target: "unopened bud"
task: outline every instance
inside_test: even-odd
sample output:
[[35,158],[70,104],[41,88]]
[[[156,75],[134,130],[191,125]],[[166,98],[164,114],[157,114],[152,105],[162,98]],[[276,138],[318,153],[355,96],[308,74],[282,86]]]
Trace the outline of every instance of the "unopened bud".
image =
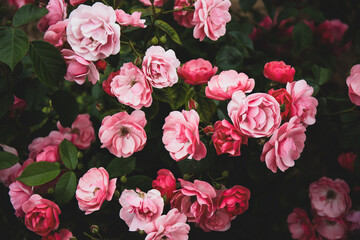
[[229,171],[228,170],[224,170],[222,173],[222,177],[227,178],[229,175]]
[[159,40],[161,44],[166,44],[167,38],[166,40],[166,35],[163,35],[162,38],[161,36]]
[[142,63],[142,59],[139,57],[138,57],[134,59],[133,64],[139,67],[140,67]]
[[77,154],[78,159],[81,159],[83,157],[83,153],[80,151],[78,151]]
[[203,129],[204,133],[208,136],[214,133],[214,129],[213,126],[209,125]]
[[78,163],[77,169],[78,168],[80,170],[84,168],[84,164],[82,163]]
[[266,138],[259,138],[258,140],[258,144],[259,146],[263,146],[265,144],[266,140]]
[[115,190],[114,194],[115,198],[118,198],[116,199],[120,198],[120,192],[117,190]]
[[195,100],[191,99],[188,103],[188,106],[189,110],[192,109],[196,110],[198,108],[198,104]]
[[159,42],[158,38],[155,36],[151,39],[151,44],[153,45],[157,45]]
[[98,60],[95,64],[96,67],[99,71],[103,73],[106,69],[107,64],[106,61],[102,60]]
[[96,225],[91,225],[90,230],[92,234],[96,234],[99,233],[99,227]]
[[140,230],[139,233],[140,235],[144,235],[145,234],[144,230]]
[[126,183],[127,182],[127,178],[126,175],[124,175],[120,177],[120,180],[122,183]]
[[55,194],[54,193],[54,188],[49,188],[47,192],[49,195]]
[[191,176],[190,175],[186,173],[186,174],[183,175],[183,179],[186,180],[190,180]]

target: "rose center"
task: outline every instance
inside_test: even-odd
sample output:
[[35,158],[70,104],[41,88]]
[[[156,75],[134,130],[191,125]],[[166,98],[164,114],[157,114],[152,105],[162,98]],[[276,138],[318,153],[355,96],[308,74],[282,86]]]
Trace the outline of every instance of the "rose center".
[[98,187],[96,187],[93,192],[94,196],[95,194],[99,189],[100,191],[100,188]]
[[129,133],[129,129],[125,127],[122,127],[120,131],[120,135],[123,137],[128,135]]
[[329,190],[327,193],[326,198],[329,199],[335,199],[336,198],[336,194],[333,190]]
[[73,128],[72,130],[71,128],[71,133],[73,133],[79,135],[80,134],[80,130],[77,128]]

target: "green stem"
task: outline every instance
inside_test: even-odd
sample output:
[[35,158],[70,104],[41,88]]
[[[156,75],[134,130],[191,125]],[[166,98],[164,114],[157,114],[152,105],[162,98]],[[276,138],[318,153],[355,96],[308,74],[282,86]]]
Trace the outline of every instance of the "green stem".
[[196,11],[192,8],[186,7],[181,8],[183,9],[175,9],[161,12],[162,14],[166,14],[180,11],[194,11],[192,12]]
[[137,57],[141,58],[141,54],[139,54],[137,50],[136,50],[134,45],[133,42],[129,39],[127,37],[123,36],[125,39],[126,37],[127,42],[121,41],[121,43],[126,44],[128,44],[136,55],[137,55]]
[[95,238],[89,234],[85,232],[84,231],[84,235],[88,237],[92,240],[97,240],[99,239]]

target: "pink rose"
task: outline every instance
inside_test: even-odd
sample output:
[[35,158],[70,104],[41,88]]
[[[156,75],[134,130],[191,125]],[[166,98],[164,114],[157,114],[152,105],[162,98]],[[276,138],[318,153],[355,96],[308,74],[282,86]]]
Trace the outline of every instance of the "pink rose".
[[203,84],[207,83],[210,78],[216,73],[218,69],[216,66],[213,69],[210,62],[201,58],[197,59],[194,59],[187,62],[181,67],[180,66],[177,70],[178,75],[183,79],[185,83],[193,85]]
[[[178,24],[187,28],[192,28],[194,25],[192,21],[194,14],[194,12],[193,11],[189,11],[183,10],[185,11],[179,11],[173,12],[174,19]],[[175,0],[174,7],[174,9],[183,9],[183,7],[190,7],[191,5],[190,6],[189,0]]]
[[172,209],[166,214],[168,215],[163,215],[159,217],[154,221],[147,223],[144,230],[148,234],[144,240],[156,240],[167,239],[188,240],[188,234],[190,230],[190,226],[186,222],[187,219],[185,215],[181,213],[176,209]]
[[204,231],[206,232],[215,231],[227,231],[231,226],[231,221],[236,217],[229,215],[225,210],[219,209],[221,210],[216,210],[212,216],[208,218],[202,220],[199,224],[200,228]]
[[208,85],[205,90],[205,93],[207,97],[212,99],[221,100],[231,99],[232,94],[237,91],[241,91],[245,93],[250,93],[253,89],[255,85],[254,79],[250,78],[244,73],[238,73],[232,69],[227,71],[223,71],[218,75],[213,76],[208,83]]
[[33,193],[33,191],[32,187],[26,185],[18,181],[14,181],[16,182],[11,183],[9,187],[9,192],[10,200],[12,204],[15,211],[15,215],[19,218],[24,217],[24,213],[22,207],[23,203],[27,201]]
[[216,209],[216,205],[214,204],[212,199],[216,197],[216,191],[209,183],[195,179],[194,183],[189,182],[182,179],[178,179],[181,184],[181,189],[178,190],[171,200],[171,208],[177,208],[179,211],[187,216],[189,222],[199,223],[211,217],[214,213]]
[[318,104],[317,98],[312,97],[313,92],[313,88],[307,84],[305,80],[300,80],[291,83],[287,83],[286,88],[287,92],[291,95],[292,99],[291,113],[291,117],[295,116],[299,117],[300,121],[307,126],[308,125],[313,125],[316,121],[315,117],[317,110],[316,108]]
[[247,137],[243,136],[240,131],[236,129],[233,125],[226,120],[225,119],[221,121],[217,121],[214,126],[214,132],[212,136],[212,140],[217,153],[217,155],[227,153],[231,156],[240,156],[240,149],[242,144],[247,144]]
[[169,50],[165,51],[161,46],[152,46],[148,48],[143,59],[142,70],[148,80],[153,87],[158,88],[170,87],[178,81],[178,76],[176,70],[176,68],[180,66],[180,61],[176,57],[174,50]]
[[350,99],[352,103],[358,106],[360,106],[360,74],[359,67],[360,69],[360,64],[356,65],[355,65],[352,67],[350,76],[347,78],[346,83],[348,87],[348,94]]
[[100,167],[101,168],[92,168],[87,171],[79,180],[77,187],[76,193],[76,197],[80,210],[85,211],[85,216],[99,210],[105,199],[110,202],[111,200],[116,188],[116,183],[117,179],[115,177],[109,181],[109,177],[108,173],[104,168]]
[[280,126],[281,121],[280,108],[279,104],[274,97],[268,94],[264,93],[257,93],[251,94],[246,97],[242,91],[236,91],[232,96],[232,100],[228,103],[227,109],[229,116],[234,124],[234,126],[247,136],[257,138],[263,137],[267,137],[273,134],[276,129]]
[[179,161],[185,159],[186,157],[190,159],[200,160],[206,156],[206,148],[204,144],[200,141],[198,128],[199,124],[199,116],[195,110],[186,111],[184,109],[182,112],[176,111],[172,111],[165,119],[165,123],[163,126],[163,131],[164,129],[162,140],[165,145],[166,150],[168,150],[171,156],[175,161]]
[[149,107],[152,103],[152,88],[142,71],[131,62],[124,64],[120,69],[119,75],[114,76],[110,84],[112,94],[117,98],[120,103],[127,105],[135,109],[140,109],[145,106],[145,107]]
[[18,111],[20,114],[27,106],[26,101],[17,97],[14,95],[13,94],[14,100],[13,105],[10,105],[9,114],[10,118],[14,118],[15,114],[15,111]]
[[68,42],[76,54],[89,61],[94,61],[106,58],[112,55],[117,54],[120,50],[120,26],[116,22],[116,15],[114,9],[99,2],[97,2],[91,6],[85,5],[81,5],[71,12],[67,29],[67,38]]
[[85,0],[70,0],[70,4],[73,6],[76,6],[85,2],[87,1]]
[[[154,6],[159,7],[163,6],[163,4],[165,4],[167,0],[154,0],[153,2]],[[151,0],[140,0],[140,3],[141,1],[144,5],[148,6],[151,6],[152,5],[150,1]]]
[[263,36],[263,30],[269,31],[273,28],[276,23],[276,17],[274,23],[271,18],[269,16],[265,16],[259,23],[259,26],[261,27],[256,28],[254,27],[252,32],[249,37],[253,40],[257,40],[262,34]]
[[339,20],[337,19],[333,19],[335,20],[327,20],[323,22],[323,23],[319,25],[317,30],[319,35],[320,35],[321,41],[322,43],[327,44],[340,44],[342,40],[344,34],[349,27],[348,25],[343,23]]
[[311,201],[311,205],[318,215],[322,217],[336,218],[340,217],[345,216],[351,207],[351,199],[349,195],[350,190],[348,184],[344,181],[340,179],[336,179],[334,182],[331,178],[323,177],[316,182],[311,183],[309,189],[309,196]]
[[284,84],[289,82],[293,82],[295,73],[295,69],[289,65],[287,65],[282,61],[273,61],[265,64],[263,72],[264,76],[269,79],[276,82]]
[[128,26],[145,28],[147,27],[143,24],[147,21],[144,19],[140,19],[141,15],[141,12],[134,11],[131,15],[124,12],[123,10],[120,9],[116,10],[115,9],[116,17],[116,22],[123,26]]
[[287,219],[288,227],[293,239],[306,240],[317,240],[318,238],[316,237],[314,228],[306,213],[303,209],[297,208],[295,208],[291,214],[290,213]]
[[324,238],[330,240],[335,240],[346,239],[346,237],[348,230],[348,226],[346,222],[342,219],[341,218],[337,219],[331,219],[324,217],[315,216],[314,221],[315,228],[319,235]]
[[47,235],[42,237],[42,240],[71,240],[69,239],[73,238],[73,234],[68,230],[66,229],[61,229],[57,234],[57,232],[50,234]]
[[63,49],[61,52],[67,65],[67,72],[64,78],[69,81],[74,81],[78,84],[80,85],[84,84],[86,77],[87,77],[90,82],[94,85],[100,78],[99,72],[93,62],[85,60],[84,58],[78,55],[73,51],[68,49]]
[[122,193],[120,197],[119,202],[122,207],[120,211],[120,218],[126,222],[129,227],[129,231],[133,231],[144,230],[147,223],[153,222],[160,217],[163,211],[164,202],[159,191],[155,189],[150,190],[146,193],[141,191],[137,188],[136,192],[133,190],[129,190],[125,189]]
[[67,5],[64,0],[49,0],[49,2],[46,7],[49,11],[46,15],[41,18],[37,25],[40,31],[45,32],[49,27],[50,26],[56,24],[57,22],[65,20],[67,16]]
[[352,231],[360,229],[360,211],[351,210],[346,216],[345,219],[350,223],[349,230]]
[[156,179],[152,181],[152,187],[157,190],[160,191],[162,197],[165,196],[166,196],[166,202],[169,202],[172,197],[174,193],[173,193],[176,189],[176,181],[173,174],[168,170],[166,169],[160,169],[157,173],[158,175]]
[[68,19],[63,20],[65,21],[59,21],[56,23],[50,26],[46,31],[44,36],[44,40],[50,43],[56,47],[62,47],[66,41],[66,28],[68,23]]
[[59,224],[59,220],[58,216],[61,212],[58,206],[53,202],[49,200],[43,198],[37,194],[33,194],[27,201],[23,203],[22,208],[25,214],[25,218],[24,221],[27,228],[41,236],[46,236],[52,231],[58,228]]
[[287,121],[290,119],[291,110],[292,102],[292,98],[288,92],[283,88],[277,90],[271,89],[267,92],[276,99],[280,106],[283,106],[283,110],[281,109],[282,110],[281,113],[282,120]]
[[226,24],[231,20],[231,16],[229,10],[231,3],[229,0],[199,0],[194,3],[195,10],[193,20],[193,24],[195,27],[193,32],[194,38],[198,39],[202,42],[206,36],[212,40],[215,41],[220,37],[224,35],[226,31]]
[[120,74],[120,70],[119,70],[115,72],[111,72],[108,77],[102,84],[103,89],[108,95],[113,97],[115,96],[111,91],[111,84],[113,80],[114,77]]
[[231,188],[223,191],[222,191],[218,201],[218,209],[222,209],[226,212],[231,216],[235,216],[243,213],[247,210],[249,206],[250,191],[248,188],[238,185],[236,185]]
[[27,4],[32,3],[35,1],[33,0],[8,0],[7,2],[11,5],[18,7],[16,8],[21,8],[23,6]]
[[147,138],[144,128],[147,122],[145,117],[145,113],[140,110],[135,110],[130,115],[126,112],[122,112],[115,114],[111,116],[107,116],[103,119],[102,124],[99,130],[99,137],[102,144],[101,148],[106,148],[113,154],[118,157],[122,157],[126,158],[130,156],[135,152],[141,151],[144,148]]
[[292,117],[289,122],[285,122],[280,128],[275,131],[271,137],[265,144],[260,158],[262,162],[266,162],[267,167],[273,172],[276,173],[278,168],[283,172],[289,168],[295,165],[294,160],[297,160],[303,150],[306,137],[305,133],[306,129],[299,121],[297,117]]
[[339,165],[345,169],[346,169],[351,172],[354,172],[354,166],[355,160],[357,156],[356,154],[352,152],[347,152],[349,153],[341,153],[338,157],[338,161]]

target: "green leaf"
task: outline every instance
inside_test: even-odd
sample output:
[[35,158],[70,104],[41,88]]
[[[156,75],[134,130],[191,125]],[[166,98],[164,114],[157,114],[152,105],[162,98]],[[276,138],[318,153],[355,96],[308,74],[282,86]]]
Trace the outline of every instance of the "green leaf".
[[273,3],[273,0],[263,0],[263,2],[265,6],[269,16],[274,20],[276,12],[276,9]]
[[17,163],[18,163],[19,159],[17,156],[11,153],[3,151],[0,151],[0,169],[6,169],[11,167]]
[[251,10],[254,5],[255,4],[257,0],[239,0],[239,3],[241,7],[244,11],[247,11]]
[[312,44],[313,38],[313,34],[311,30],[305,23],[301,22],[298,22],[294,27],[293,33],[293,37],[295,44],[295,49],[300,52],[306,49]]
[[251,39],[250,39],[248,35],[240,31],[232,31],[228,33],[234,40],[235,42],[236,43],[246,47],[250,49],[254,49],[253,43]]
[[326,19],[323,13],[318,9],[313,6],[306,6],[302,9],[302,13],[307,15],[309,16],[318,23],[321,23],[325,21]]
[[138,188],[143,191],[145,192],[151,189],[152,187],[152,179],[146,176],[140,175],[136,175],[128,178],[126,184],[125,183],[126,189],[134,189]]
[[155,24],[155,26],[159,28],[169,35],[174,42],[180,45],[182,45],[182,43],[177,33],[173,27],[172,27],[167,23],[161,20],[156,20],[154,24]]
[[76,190],[77,185],[77,181],[76,176],[74,172],[70,171],[62,175],[56,185],[55,190],[55,198],[58,203],[63,204],[64,204],[70,201],[74,195]]
[[278,23],[279,22],[283,20],[287,19],[291,17],[294,17],[298,15],[298,10],[295,8],[286,8],[282,11],[281,11],[277,18]]
[[204,94],[196,94],[193,98],[198,104],[198,109],[197,107],[196,111],[199,115],[201,119],[206,121],[211,122],[211,119],[212,117],[215,113],[217,108],[215,103],[213,99],[211,99],[207,98]]
[[227,70],[234,69],[234,70],[239,69],[242,65],[243,60],[243,56],[241,52],[236,48],[232,46],[226,45],[225,44],[218,52],[216,56],[216,65],[223,70]]
[[77,149],[74,144],[70,142],[66,139],[65,139],[60,143],[59,147],[60,155],[63,162],[66,167],[72,170],[74,170],[77,166],[78,162],[78,158],[77,153],[78,153]]
[[112,178],[119,177],[124,175],[129,174],[135,169],[136,159],[137,158],[131,157],[127,158],[115,158],[110,162],[106,168],[109,174],[109,177]]
[[16,28],[9,28],[5,29],[0,29],[0,61],[6,64],[13,70],[16,64],[24,57],[28,50],[29,46],[28,38],[25,32],[20,29]]
[[155,98],[160,101],[165,102],[166,102],[170,105],[173,110],[175,110],[185,105],[187,102],[191,97],[193,93],[193,89],[190,84],[186,84],[182,81],[179,81],[178,83],[174,85],[170,88],[165,88],[154,91],[154,98]]
[[78,115],[78,104],[74,96],[70,93],[66,91],[60,90],[56,92],[55,92],[53,96],[52,97],[52,104],[55,110],[59,115],[59,119],[62,126],[65,127],[70,127]]
[[315,79],[317,81],[320,86],[328,82],[332,75],[332,70],[330,69],[321,67],[317,65],[313,65],[312,67],[312,71]]
[[22,6],[15,14],[13,18],[12,24],[16,27],[20,26],[25,24],[36,20],[39,19],[45,15],[50,11],[44,7],[38,7],[35,5],[31,4],[27,4],[27,5]]
[[58,49],[49,43],[44,41],[34,41],[30,43],[29,53],[33,64],[35,72],[39,78],[42,83],[46,85],[51,87],[55,87],[58,85],[59,81],[64,79],[64,76],[66,72],[66,65],[64,60],[61,54]]
[[58,163],[55,163],[43,161],[41,162],[35,162],[27,166],[17,180],[29,186],[38,186],[46,183],[54,179],[58,176],[60,172],[60,168]]

